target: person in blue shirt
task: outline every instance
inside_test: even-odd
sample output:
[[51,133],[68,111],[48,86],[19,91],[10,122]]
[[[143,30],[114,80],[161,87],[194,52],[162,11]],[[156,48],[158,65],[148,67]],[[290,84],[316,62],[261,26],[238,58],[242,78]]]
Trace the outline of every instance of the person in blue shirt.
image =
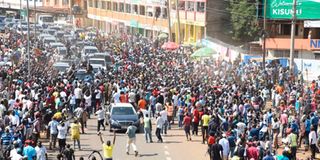
[[266,156],[263,157],[263,160],[275,160],[275,159],[271,154],[270,150],[267,150],[267,152]]
[[311,113],[312,117],[311,118],[311,123],[315,128],[316,131],[318,129],[319,119],[319,118],[316,113]]
[[2,134],[1,139],[1,147],[2,149],[6,149],[12,142],[13,138],[12,135],[11,135],[8,127],[5,128],[5,133]]
[[309,143],[309,141],[308,136],[311,130],[311,125],[310,116],[308,115],[304,123],[305,123],[305,135],[304,136],[306,145],[310,144]]
[[28,160],[33,160],[36,156],[36,152],[35,147],[34,149],[31,145],[31,142],[27,142],[27,146],[25,147],[24,147],[23,151],[23,155],[26,156],[27,156]]
[[299,134],[299,127],[296,121],[297,120],[293,120],[290,127],[291,128],[293,133],[298,134]]

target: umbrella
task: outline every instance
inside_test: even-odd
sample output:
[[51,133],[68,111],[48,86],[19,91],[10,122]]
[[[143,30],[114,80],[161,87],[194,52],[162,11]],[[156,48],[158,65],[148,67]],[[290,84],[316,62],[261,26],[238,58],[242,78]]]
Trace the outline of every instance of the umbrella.
[[215,54],[217,54],[217,52],[212,49],[208,47],[203,47],[205,48],[201,48],[194,52],[191,56],[193,58],[200,58],[207,57],[211,57]]
[[161,48],[168,50],[174,50],[178,48],[179,46],[179,45],[173,42],[167,42],[163,44]]
[[159,40],[160,39],[164,39],[168,38],[168,35],[166,33],[162,33],[158,35]]

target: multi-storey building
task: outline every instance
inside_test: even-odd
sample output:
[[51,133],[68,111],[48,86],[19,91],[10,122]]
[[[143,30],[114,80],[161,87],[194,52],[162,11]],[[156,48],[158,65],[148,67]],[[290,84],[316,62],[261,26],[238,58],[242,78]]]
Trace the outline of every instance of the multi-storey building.
[[168,18],[167,9],[165,1],[161,0],[97,0],[88,0],[88,18],[92,19],[92,25],[95,26],[108,33],[115,32],[130,32],[134,31],[139,33],[147,37],[157,37],[158,33],[163,32],[168,33]]
[[[299,0],[297,0],[296,20],[295,31],[294,36],[295,34],[294,56],[295,58],[312,59],[320,59],[320,20],[320,13],[318,10],[320,6],[319,1],[313,0],[303,2],[303,3]],[[266,11],[267,22],[266,29],[267,33],[266,46],[267,52],[269,57],[289,57],[290,53],[291,37],[291,30],[292,8],[292,0],[285,0],[281,1],[277,0],[267,0]]]
[[84,26],[88,23],[86,21],[87,7],[87,1],[85,0],[43,0],[43,7],[42,7],[38,9],[44,12],[50,12],[56,15],[57,19],[59,17],[63,19],[66,19],[67,17],[71,17],[72,21],[73,24],[77,24],[79,26]]

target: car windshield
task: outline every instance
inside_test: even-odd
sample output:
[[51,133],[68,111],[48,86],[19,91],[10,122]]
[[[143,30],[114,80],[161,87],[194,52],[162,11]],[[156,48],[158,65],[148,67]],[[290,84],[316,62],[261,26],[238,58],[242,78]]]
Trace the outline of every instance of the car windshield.
[[86,49],[86,51],[84,52],[89,53],[95,53],[99,52],[95,49]]
[[66,66],[55,66],[54,68],[59,71],[61,72],[66,71],[68,67]]
[[111,114],[114,115],[133,115],[135,114],[133,110],[133,108],[129,107],[113,107],[112,112]]
[[59,49],[59,53],[64,55],[65,54],[67,53],[67,50],[63,49]]
[[103,60],[90,60],[90,64],[98,64],[104,66],[105,64]]

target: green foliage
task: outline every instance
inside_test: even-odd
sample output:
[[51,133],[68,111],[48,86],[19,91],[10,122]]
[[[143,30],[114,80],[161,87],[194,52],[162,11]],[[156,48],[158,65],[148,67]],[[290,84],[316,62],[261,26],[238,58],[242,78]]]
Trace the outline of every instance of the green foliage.
[[230,1],[230,5],[228,9],[230,13],[231,18],[231,22],[233,29],[233,39],[237,40],[238,41],[243,41],[247,42],[252,40],[258,37],[258,33],[260,30],[260,28],[257,21],[257,17],[255,16],[256,12],[256,7],[253,2],[249,2],[246,0],[233,0],[235,1]]

